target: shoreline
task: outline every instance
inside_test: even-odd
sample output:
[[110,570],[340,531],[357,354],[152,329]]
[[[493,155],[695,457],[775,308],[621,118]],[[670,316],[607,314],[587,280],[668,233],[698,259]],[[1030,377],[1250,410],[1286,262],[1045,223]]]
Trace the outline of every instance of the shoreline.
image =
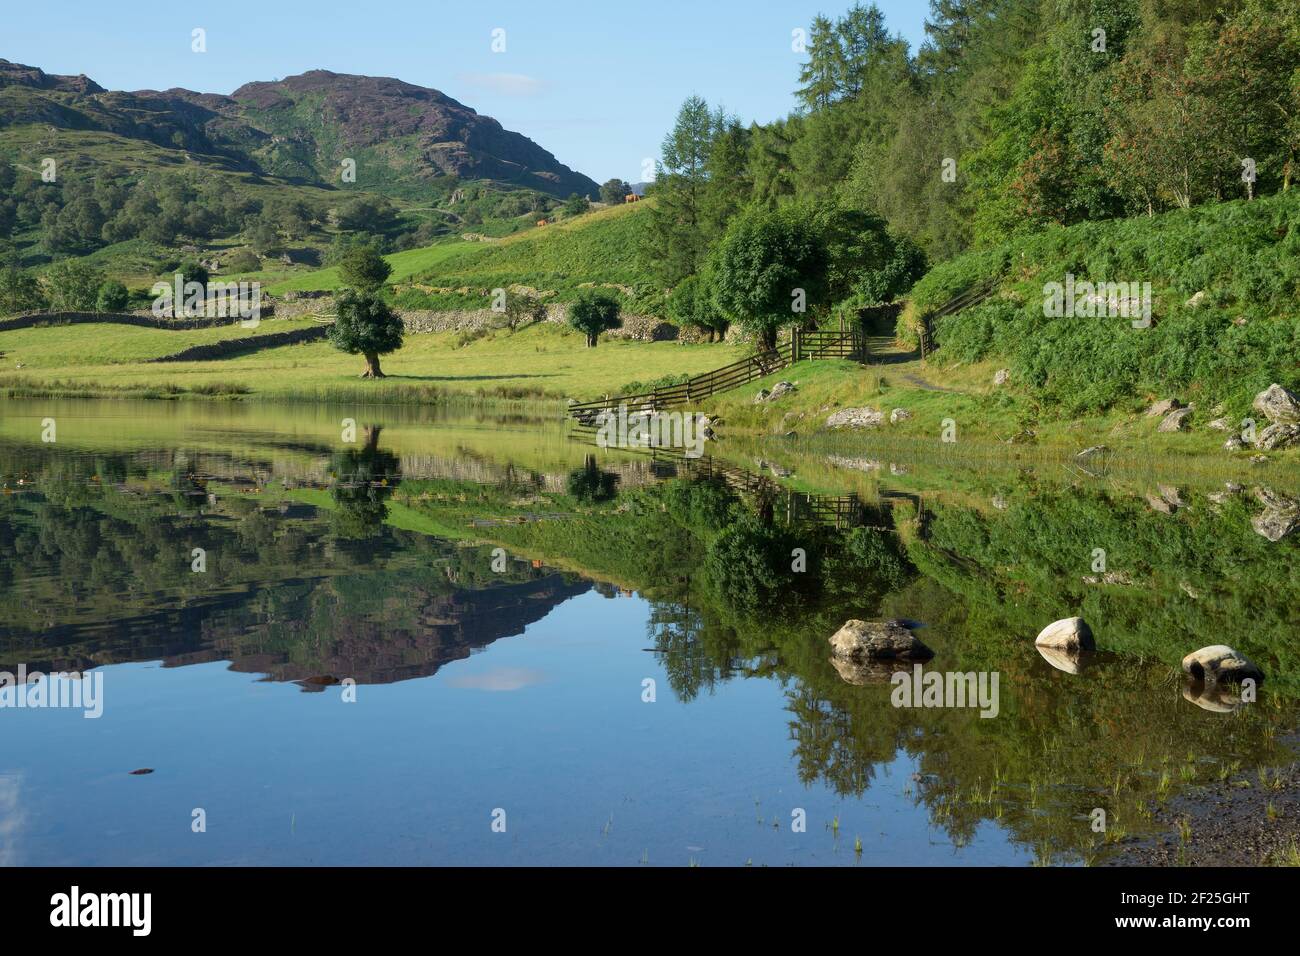
[[1267,773],[1262,769],[1256,774],[1238,773],[1230,779],[1192,788],[1154,809],[1153,819],[1167,828],[1161,835],[1144,838],[1122,849],[1105,862],[1111,866],[1300,866],[1300,728],[1294,728],[1281,739],[1291,748],[1294,760]]
[[[944,443],[907,429],[820,429],[801,434],[773,434],[760,427],[728,425],[724,408],[718,444],[738,446],[769,459],[787,459],[795,467],[812,462],[849,477],[857,470],[865,477],[887,475],[896,464],[945,464],[1002,468],[1049,467],[1076,470],[1080,479],[1103,479],[1113,473],[1148,469],[1158,460],[1171,467],[1201,465],[1195,470],[1241,478],[1278,477],[1275,466],[1300,463],[1300,449],[1274,450],[1263,461],[1252,461],[1249,452],[1233,455],[1208,447],[1178,448],[1164,441],[1153,447],[1152,436],[1102,434],[1102,419],[1095,420],[1092,434],[1046,434],[1031,444],[1006,444],[996,433],[968,432],[960,443]],[[565,421],[568,398],[548,396],[513,397],[507,394],[373,382],[270,394],[234,383],[206,388],[84,386],[59,383],[24,385],[0,379],[0,401],[146,401],[166,403],[218,402],[248,405],[337,405],[412,408],[472,409],[507,414],[531,413],[542,419]],[[1080,457],[1084,445],[1094,445],[1099,437],[1110,438],[1102,454]],[[730,450],[720,448],[711,455],[732,458]]]

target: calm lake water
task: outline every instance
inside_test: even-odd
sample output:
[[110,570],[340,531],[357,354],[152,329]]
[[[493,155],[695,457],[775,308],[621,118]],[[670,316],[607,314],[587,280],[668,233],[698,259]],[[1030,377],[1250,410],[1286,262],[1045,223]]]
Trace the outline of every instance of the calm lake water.
[[[595,449],[573,440],[558,422],[464,412],[186,403],[0,401],[0,671],[78,672],[101,691],[102,717],[50,706],[0,708],[0,861],[7,865],[232,864],[960,865],[1100,862],[1151,831],[1149,805],[1192,785],[1293,760],[1279,735],[1296,724],[1300,533],[1271,542],[1252,525],[1263,507],[1250,486],[1233,495],[1215,477],[1153,482],[935,464],[801,456],[721,455],[696,463]],[[895,707],[888,673],[848,672],[830,662],[828,636],[851,617],[907,619],[936,654],[925,670],[999,676],[995,717],[971,707]],[[1253,703],[1187,685],[1176,665],[1187,651],[1226,640],[1263,666],[1269,678]],[[1102,651],[1081,661],[1048,661],[1033,648],[1033,635],[1048,622],[1077,613],[1091,622]],[[1107,810],[1106,832],[1093,829],[1094,809]]]

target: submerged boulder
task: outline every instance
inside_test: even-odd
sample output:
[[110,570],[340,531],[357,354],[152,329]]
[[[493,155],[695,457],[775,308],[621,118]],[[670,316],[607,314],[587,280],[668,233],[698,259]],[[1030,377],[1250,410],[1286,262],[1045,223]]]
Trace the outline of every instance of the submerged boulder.
[[1214,713],[1231,713],[1240,708],[1242,702],[1240,692],[1228,685],[1193,681],[1184,685],[1182,692],[1183,698],[1204,710]]
[[865,621],[853,619],[846,622],[829,640],[834,658],[857,662],[876,660],[901,659],[918,660],[933,658],[933,652],[913,634],[911,630],[900,621]]
[[832,656],[830,662],[842,680],[847,683],[858,686],[889,682],[898,665],[891,660],[861,659],[854,659]]
[[1196,650],[1185,656],[1182,662],[1182,669],[1195,680],[1210,683],[1239,682],[1246,679],[1253,679],[1258,683],[1263,681],[1264,675],[1261,669],[1243,655],[1227,645],[1212,645]]
[[1069,674],[1078,675],[1083,671],[1085,664],[1085,659],[1081,651],[1077,649],[1071,650],[1045,645],[1037,645],[1036,649],[1046,662],[1056,669]]
[[1095,643],[1090,627],[1082,618],[1072,617],[1053,622],[1043,629],[1035,639],[1036,646],[1052,648],[1069,651],[1088,651],[1095,650]]

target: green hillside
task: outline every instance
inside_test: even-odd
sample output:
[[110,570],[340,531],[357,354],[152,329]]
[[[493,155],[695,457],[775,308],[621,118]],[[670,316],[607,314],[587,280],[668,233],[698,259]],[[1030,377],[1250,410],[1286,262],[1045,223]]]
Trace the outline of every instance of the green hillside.
[[[637,247],[651,201],[620,207],[607,208],[495,241],[453,241],[387,256],[393,270],[389,283],[410,288],[399,290],[399,303],[406,308],[442,309],[483,307],[481,290],[521,285],[558,293],[561,300],[585,283],[614,284],[633,290],[630,298],[644,304],[654,296],[649,278],[641,268]],[[327,268],[270,285],[272,295],[294,290],[329,290],[341,284],[335,268]],[[468,297],[451,290],[460,289],[469,288]]]
[[[95,267],[137,286],[173,268],[181,254],[238,263],[225,272],[255,272],[280,279],[330,263],[342,240],[368,242],[386,252],[420,248],[461,234],[501,237],[530,227],[570,195],[596,196],[596,183],[560,163],[541,146],[439,92],[394,80],[315,71],[281,81],[245,84],[232,97],[173,89],[163,92],[108,92],[86,77],[57,76],[0,58],[0,267],[44,269],[50,262],[96,255]],[[155,247],[142,259],[138,245],[119,258],[117,245],[143,239]]]
[[[1102,411],[1135,399],[1172,396],[1212,406],[1223,402],[1227,414],[1248,413],[1251,397],[1274,381],[1294,389],[1300,382],[1300,194],[1290,191],[1273,197],[1200,206],[1159,215],[1051,228],[940,264],[918,283],[900,322],[900,335],[913,338],[918,322],[955,295],[989,281],[996,282],[996,293],[985,302],[934,322],[938,351],[931,364],[997,361],[1010,369],[1012,388],[1026,393],[1046,412],[1068,416]],[[1065,282],[1068,273],[1078,281],[1151,283],[1152,327],[1135,329],[1127,317],[1047,317],[1044,313],[1045,284]]]

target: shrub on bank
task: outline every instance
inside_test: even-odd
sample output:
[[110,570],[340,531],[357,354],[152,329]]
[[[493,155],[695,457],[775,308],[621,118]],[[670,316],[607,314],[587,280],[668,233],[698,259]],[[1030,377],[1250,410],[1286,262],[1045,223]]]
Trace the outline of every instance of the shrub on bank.
[[[1292,388],[1300,386],[1300,324],[1300,196],[1293,192],[1265,199],[1208,205],[1161,215],[1048,229],[988,250],[980,250],[936,266],[913,290],[912,301],[900,320],[900,335],[908,336],[915,323],[954,297],[992,278],[999,282],[994,298],[933,323],[939,353],[963,362],[1004,360],[1035,398],[1066,415],[1095,411],[1150,394],[1172,394],[1245,412],[1254,393],[1275,381]],[[1133,329],[1129,318],[1051,318],[1044,314],[1044,285],[1063,281],[1068,273],[1080,281],[1151,283],[1153,326]]]

